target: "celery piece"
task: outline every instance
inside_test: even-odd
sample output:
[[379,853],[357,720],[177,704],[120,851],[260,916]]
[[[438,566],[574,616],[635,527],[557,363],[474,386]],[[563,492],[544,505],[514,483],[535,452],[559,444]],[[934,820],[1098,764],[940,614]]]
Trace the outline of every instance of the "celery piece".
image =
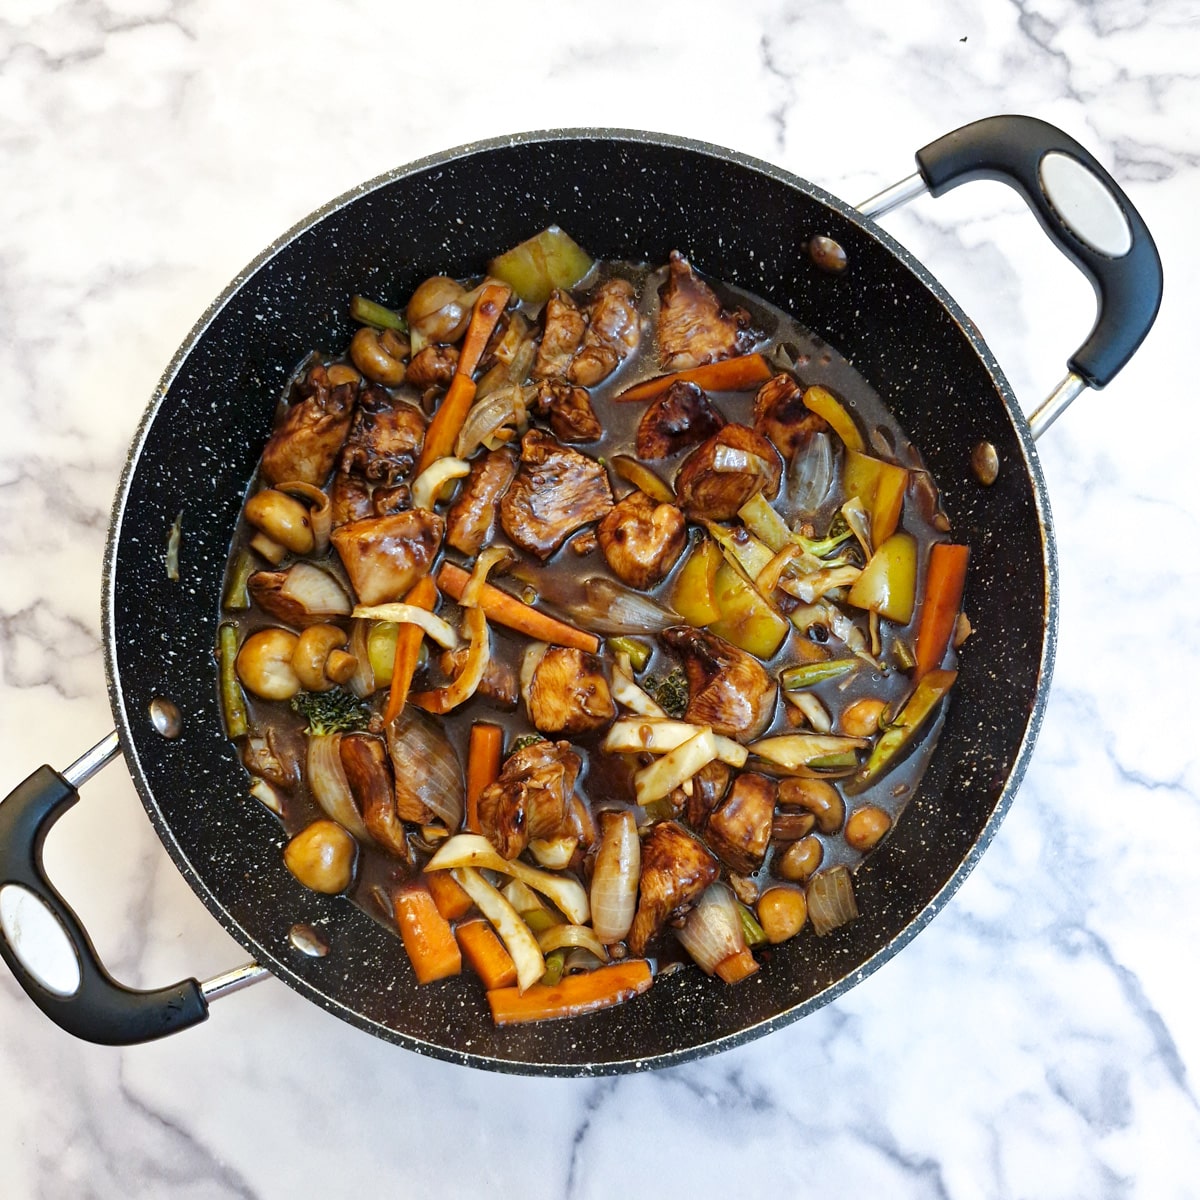
[[839,678],[851,672],[858,666],[859,660],[854,657],[811,662],[797,665],[784,670],[780,676],[780,682],[785,691],[800,691],[830,679]]
[[608,638],[608,644],[614,653],[624,653],[628,655],[633,669],[639,672],[645,668],[651,656],[652,648],[638,639],[622,636]]
[[739,901],[737,905],[738,913],[747,945],[752,948],[766,943],[768,939],[764,930],[748,907]]
[[550,952],[545,958],[545,971],[539,982],[546,986],[553,986],[559,983],[562,979],[567,952],[564,947]]
[[249,549],[243,548],[239,553],[230,572],[221,607],[227,611],[247,610],[251,605],[251,600],[248,591],[248,578],[254,573],[256,565],[254,556]]
[[225,622],[219,628],[219,679],[221,706],[227,735],[232,741],[245,736],[249,729],[248,714],[245,699],[236,672],[236,659],[239,647],[236,626]]
[[382,329],[390,329],[404,332],[408,331],[407,321],[402,315],[358,294],[352,296],[350,303],[350,317],[360,324]]

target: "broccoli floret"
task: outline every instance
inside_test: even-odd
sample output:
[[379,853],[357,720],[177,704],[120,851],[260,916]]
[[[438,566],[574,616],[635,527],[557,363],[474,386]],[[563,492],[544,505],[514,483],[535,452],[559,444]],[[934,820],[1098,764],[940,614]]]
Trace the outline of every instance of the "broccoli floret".
[[673,718],[681,718],[687,708],[689,701],[689,690],[686,676],[681,668],[674,668],[666,677],[647,676],[644,683],[645,688],[665,711]]
[[537,743],[547,740],[542,735],[535,733],[530,733],[517,738],[512,745],[506,757],[510,757],[517,752]]
[[319,693],[304,691],[293,697],[290,702],[292,710],[306,719],[307,723],[306,733],[317,736],[335,733],[360,731],[366,728],[371,716],[370,709],[366,702],[340,687],[336,687],[331,690]]

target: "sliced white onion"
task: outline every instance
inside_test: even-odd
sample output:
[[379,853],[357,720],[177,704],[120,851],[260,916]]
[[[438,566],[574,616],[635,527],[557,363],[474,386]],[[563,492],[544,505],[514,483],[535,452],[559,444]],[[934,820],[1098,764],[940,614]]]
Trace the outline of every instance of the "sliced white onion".
[[604,577],[591,577],[584,582],[584,603],[572,607],[571,614],[574,621],[595,632],[606,634],[643,634],[657,632],[681,621],[678,614],[644,595]]
[[641,863],[640,843],[634,813],[626,810],[601,814],[601,837],[594,864],[590,896],[593,929],[602,943],[613,943],[625,938],[631,927],[636,909]]
[[813,693],[806,691],[793,692],[783,689],[784,698],[803,714],[814,731],[823,734],[829,734],[832,729],[832,721],[829,713],[818,698]]
[[426,865],[426,870],[446,869],[460,867],[474,867],[496,871],[520,881],[551,900],[570,921],[577,924],[585,924],[590,918],[590,909],[586,892],[578,881],[569,875],[548,873],[529,866],[517,860],[504,860],[483,835],[462,833],[450,838]]
[[417,606],[404,603],[387,603],[373,606],[356,606],[352,614],[355,619],[365,618],[417,625],[443,649],[456,650],[461,642],[454,629],[443,619],[428,611]]
[[712,884],[703,892],[682,928],[676,931],[678,938],[690,955],[706,974],[712,975],[719,964],[746,949],[745,936],[734,895],[725,883],[717,882]]
[[760,456],[746,450],[720,443],[714,451],[712,469],[716,473],[744,473],[754,475],[769,481],[773,474],[770,463]]
[[413,482],[411,492],[413,508],[432,510],[441,493],[442,489],[448,482],[467,476],[470,472],[470,464],[457,457],[448,456],[437,460],[428,466]]
[[249,789],[250,794],[258,800],[270,811],[281,818],[285,815],[285,805],[283,797],[279,790],[268,781],[260,777],[253,777]]
[[517,973],[519,988],[522,992],[540,979],[545,971],[544,957],[532,933],[516,911],[498,891],[470,866],[452,870],[453,877],[494,927],[513,960]]
[[630,710],[643,716],[667,718],[667,713],[659,704],[635,682],[629,657],[627,653],[618,653],[612,673],[611,692],[617,703]]
[[326,815],[364,843],[370,843],[372,839],[354,802],[340,756],[341,733],[308,737],[306,777],[314,797]]
[[843,864],[816,873],[810,880],[807,889],[808,914],[815,933],[822,936],[841,926],[859,915],[849,871]]
[[713,729],[706,727],[634,775],[634,784],[637,803],[644,806],[666,796],[692,778],[699,770],[719,756]]
[[807,514],[816,511],[828,495],[834,478],[833,442],[827,433],[817,432],[812,435],[805,444],[796,451],[789,466],[787,481],[789,500],[794,507]]
[[853,584],[862,573],[860,568],[852,566],[826,568],[798,577],[785,590],[807,603],[812,603],[822,598],[830,591]]
[[603,961],[607,961],[608,955],[607,950],[592,928],[586,926],[558,924],[550,927],[537,935],[537,942],[544,955],[560,948],[584,948]]
[[752,744],[749,749],[755,755],[784,768],[793,769],[805,766],[813,759],[844,753],[849,750],[863,748],[869,744],[866,738],[813,733],[815,734],[789,734],[766,738]]
[[551,839],[531,839],[528,844],[529,851],[541,867],[550,870],[561,870],[569,865],[579,844],[578,836],[564,836]]
[[[645,751],[654,754],[666,754],[704,731],[705,726],[664,717],[649,717],[619,718],[610,728],[603,745],[605,750],[616,753],[636,753]],[[748,756],[747,749],[731,738],[714,734],[718,759],[736,768],[744,766]]]
[[[454,452],[459,459],[469,458],[482,444],[492,449],[524,430],[527,425],[527,391],[518,384],[510,384],[487,394],[477,400],[470,410],[456,440]],[[509,437],[497,436],[507,432]]]
[[867,560],[873,555],[873,548],[871,530],[871,519],[859,497],[855,496],[846,501],[841,508],[841,512],[846,522],[858,541]]

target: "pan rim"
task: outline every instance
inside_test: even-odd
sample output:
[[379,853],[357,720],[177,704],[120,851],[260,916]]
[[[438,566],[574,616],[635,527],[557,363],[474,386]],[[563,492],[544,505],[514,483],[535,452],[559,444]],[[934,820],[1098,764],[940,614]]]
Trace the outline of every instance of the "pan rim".
[[[962,308],[923,264],[885,230],[833,194],[777,165],[716,144],[664,133],[596,127],[536,130],[471,142],[393,168],[340,194],[291,226],[242,268],[196,321],[162,373],[133,436],[115,496],[103,560],[102,619],[106,682],[112,711],[131,778],[160,841],[197,896],[232,937],[276,976],[309,1000],[360,1029],[424,1055],[502,1073],[547,1076],[596,1076],[677,1065],[745,1044],[818,1010],[875,972],[925,928],[954,895],[992,841],[1023,780],[1043,721],[1056,653],[1059,603],[1058,560],[1048,493],[1029,425],[996,358]],[[988,373],[1017,436],[1039,526],[1045,584],[1043,634],[1034,701],[1008,777],[977,839],[939,890],[895,936],[852,972],[807,1000],[766,1019],[701,1044],[641,1057],[595,1063],[530,1062],[449,1048],[382,1025],[318,990],[268,947],[257,941],[232,915],[193,864],[160,810],[141,762],[119,676],[116,651],[115,566],[130,491],[151,428],[183,364],[226,305],[284,247],[353,201],[402,179],[475,155],[522,144],[595,141],[647,144],[713,157],[748,168],[830,207],[882,245],[927,288],[957,326]]]

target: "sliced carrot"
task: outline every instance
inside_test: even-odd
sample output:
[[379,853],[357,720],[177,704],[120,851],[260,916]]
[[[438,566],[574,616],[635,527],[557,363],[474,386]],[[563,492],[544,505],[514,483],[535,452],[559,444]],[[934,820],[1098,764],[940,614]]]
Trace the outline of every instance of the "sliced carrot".
[[478,802],[482,791],[499,777],[500,772],[503,742],[503,728],[486,722],[476,722],[471,729],[468,746],[468,757],[466,779],[466,804],[465,829],[476,834],[481,832],[478,815]]
[[395,915],[401,937],[419,983],[423,984],[462,973],[461,953],[449,923],[440,913],[429,890],[422,882],[412,881],[399,887],[394,894]]
[[727,958],[715,966],[715,972],[727,985],[739,982],[758,970],[759,965],[748,947],[744,947],[739,952]]
[[[403,622],[399,628],[388,700],[384,714],[384,724],[389,724],[399,715],[407,699],[418,661],[424,633],[419,626]],[[431,577],[423,575],[405,596],[405,602],[428,611],[433,611],[437,600],[437,589]]]
[[754,389],[772,378],[774,373],[764,357],[756,353],[703,365],[656,377],[635,385],[614,397],[619,401],[641,401],[655,398],[677,381],[692,382],[703,388],[715,391],[745,391]]
[[507,988],[516,984],[517,978],[515,965],[512,958],[486,920],[477,918],[459,924],[456,929],[456,935],[469,964],[480,977],[487,989]]
[[940,665],[948,648],[961,606],[969,555],[969,547],[939,542],[931,550],[920,612],[920,621],[915,645],[916,663],[915,678],[919,679]]
[[[599,638],[541,612],[491,584],[484,584],[480,596],[480,606],[491,620],[541,641],[594,653],[599,649]],[[437,578],[438,588],[454,600],[459,600],[470,578],[469,572],[451,563],[443,563]]]
[[448,870],[429,871],[423,875],[424,882],[429,891],[440,914],[448,921],[454,921],[464,916],[474,904],[470,897],[453,878]]
[[482,289],[476,301],[471,319],[461,349],[455,375],[428,428],[416,470],[417,475],[432,463],[452,453],[456,440],[475,398],[476,386],[471,378],[512,292],[503,284],[489,284]]
[[533,984],[522,995],[516,986],[489,990],[487,994],[494,1022],[498,1026],[577,1016],[611,1006],[632,998],[648,989],[653,981],[648,962],[640,959],[630,959],[599,968],[588,973],[566,976],[556,985]]

